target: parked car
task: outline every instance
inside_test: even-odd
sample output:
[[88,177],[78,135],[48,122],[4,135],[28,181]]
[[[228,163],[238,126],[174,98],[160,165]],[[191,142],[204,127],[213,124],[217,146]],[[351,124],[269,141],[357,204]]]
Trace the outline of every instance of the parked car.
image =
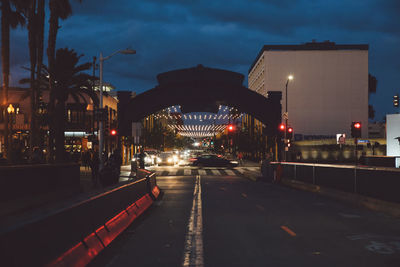
[[238,161],[234,160],[229,160],[225,158],[220,155],[209,154],[205,154],[189,160],[191,161],[193,166],[204,167],[204,166],[211,167],[228,167],[230,168],[238,166]]

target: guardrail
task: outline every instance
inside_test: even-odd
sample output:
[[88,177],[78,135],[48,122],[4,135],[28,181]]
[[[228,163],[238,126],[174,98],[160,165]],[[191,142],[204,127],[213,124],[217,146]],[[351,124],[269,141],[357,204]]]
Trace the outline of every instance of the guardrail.
[[158,196],[160,192],[156,184],[155,173],[146,173],[145,177],[133,182],[119,187],[63,209],[58,210],[29,222],[24,222],[7,229],[0,229],[0,253],[3,266],[82,266],[88,263],[126,228],[136,218],[148,208]]
[[337,190],[355,193],[388,201],[400,203],[400,170],[395,168],[358,166],[325,164],[299,163],[284,162],[274,162],[273,165],[277,165],[281,164],[283,168],[283,177],[300,181],[311,184],[329,187]]

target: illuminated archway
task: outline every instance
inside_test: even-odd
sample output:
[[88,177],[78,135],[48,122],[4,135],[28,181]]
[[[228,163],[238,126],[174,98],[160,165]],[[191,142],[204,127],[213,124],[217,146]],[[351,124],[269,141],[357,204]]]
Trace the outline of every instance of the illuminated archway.
[[242,74],[225,70],[209,68],[201,65],[193,68],[176,70],[163,73],[157,75],[158,84],[156,87],[138,95],[132,99],[121,97],[118,110],[119,129],[120,135],[130,136],[132,122],[137,122],[149,115],[173,105],[180,105],[183,113],[194,112],[215,112],[219,105],[230,106],[250,115],[262,122],[268,128],[265,130],[271,134],[276,134],[278,125],[281,121],[281,91],[276,91],[268,92],[268,97],[265,97],[243,86],[244,77]]

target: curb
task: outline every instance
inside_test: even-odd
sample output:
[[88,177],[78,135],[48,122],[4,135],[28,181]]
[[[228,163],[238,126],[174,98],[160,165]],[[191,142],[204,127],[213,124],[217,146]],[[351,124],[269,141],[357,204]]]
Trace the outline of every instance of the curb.
[[288,186],[295,189],[316,193],[336,199],[351,203],[356,205],[361,206],[374,211],[381,212],[388,214],[395,217],[400,217],[400,204],[369,197],[347,192],[344,192],[316,185],[309,184],[305,183],[295,180],[285,178],[281,180],[282,185]]

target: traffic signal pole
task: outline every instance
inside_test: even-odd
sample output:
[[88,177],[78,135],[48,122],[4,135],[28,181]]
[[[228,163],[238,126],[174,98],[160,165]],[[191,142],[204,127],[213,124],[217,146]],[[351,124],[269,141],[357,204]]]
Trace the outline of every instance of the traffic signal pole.
[[286,90],[285,103],[286,101],[285,108],[286,115],[285,119],[285,123],[284,140],[284,161],[287,161],[287,147],[286,143],[287,141],[287,137],[288,119],[288,86],[289,80],[288,78],[286,85]]
[[354,152],[355,156],[355,164],[357,167],[358,163],[358,140],[357,136],[354,140],[355,146],[355,154]]
[[358,162],[358,138],[361,138],[361,133],[362,125],[360,121],[353,121],[351,125],[351,135],[354,139],[355,145],[355,163],[357,166]]

